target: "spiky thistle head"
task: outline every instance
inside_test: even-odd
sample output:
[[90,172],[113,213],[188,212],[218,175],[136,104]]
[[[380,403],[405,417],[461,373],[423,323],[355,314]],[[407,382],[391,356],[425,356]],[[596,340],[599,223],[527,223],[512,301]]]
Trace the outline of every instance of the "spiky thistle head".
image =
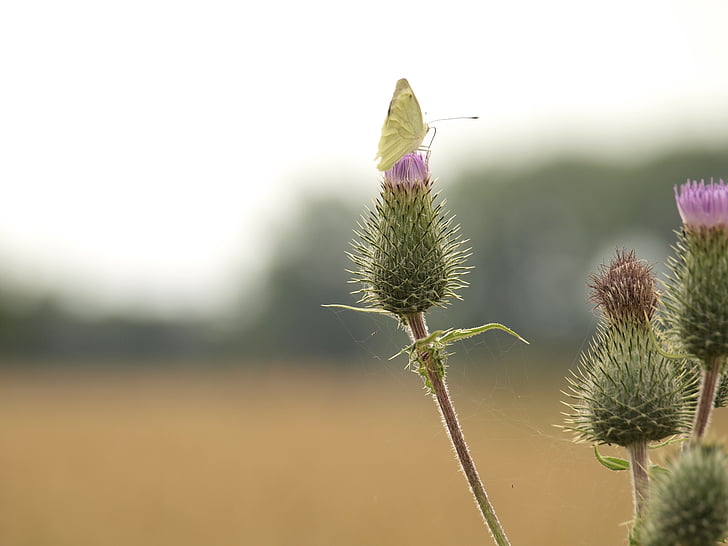
[[432,193],[432,181],[426,156],[415,152],[405,156],[384,174],[379,198],[359,225],[350,258],[358,266],[353,281],[361,284],[361,301],[394,314],[399,317],[424,312],[434,305],[445,306],[451,297],[458,297],[456,291],[467,284],[462,278],[468,268],[463,265],[468,253],[462,249],[463,241],[459,235],[459,227],[443,210],[444,201],[437,202],[437,195]]
[[655,474],[643,518],[635,528],[636,542],[642,546],[662,546],[669,545],[692,546],[707,546],[720,543],[728,534],[728,458],[716,445],[697,445],[672,461],[666,471]]
[[628,251],[623,249],[617,250],[615,256],[608,265],[600,265],[597,273],[591,275],[589,286],[591,290],[590,301],[594,303],[596,308],[601,310],[610,323],[644,323],[653,317],[658,301],[658,294],[656,288],[656,279],[649,264],[636,258],[635,250]]
[[675,366],[656,352],[654,344],[644,328],[616,329],[603,326],[592,341],[589,350],[581,355],[579,369],[568,378],[569,388],[567,393],[571,400],[567,405],[571,411],[566,416],[566,429],[575,433],[575,440],[599,444],[614,444],[626,447],[637,442],[657,442],[689,430],[692,422],[694,404],[696,376]]
[[674,250],[676,254],[667,261],[671,273],[666,284],[665,305],[666,311],[665,316],[670,332],[682,351],[697,356],[706,368],[722,364],[728,356],[728,187],[723,183],[688,181],[675,191],[678,210],[684,223]]
[[640,442],[660,441],[670,436],[687,431],[691,422],[695,375],[677,367],[658,353],[651,335],[648,317],[652,317],[657,301],[654,277],[649,267],[637,259],[634,252],[619,251],[608,266],[603,265],[591,279],[591,299],[603,312],[603,319],[588,351],[581,355],[580,367],[569,379],[570,412],[566,417],[566,429],[575,433],[577,441],[625,446]]

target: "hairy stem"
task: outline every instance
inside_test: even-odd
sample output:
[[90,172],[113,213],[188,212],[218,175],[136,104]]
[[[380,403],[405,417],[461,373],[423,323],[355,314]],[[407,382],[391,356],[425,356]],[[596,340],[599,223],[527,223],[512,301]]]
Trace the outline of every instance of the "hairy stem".
[[648,479],[647,468],[648,466],[647,445],[646,441],[638,441],[626,447],[629,454],[632,479],[634,508],[634,516],[635,522],[642,514],[644,505],[647,499],[648,489]]
[[[434,367],[430,354],[426,352],[421,356],[428,378],[431,382],[433,395],[438,405],[444,424],[475,499],[493,539],[498,546],[510,546],[510,543],[499,521],[486,492],[466,443],[453,405],[448,392],[445,380]],[[428,332],[423,313],[417,313],[406,317],[413,341],[427,337]]]
[[691,444],[698,443],[705,432],[709,423],[722,370],[722,361],[718,358],[714,358],[708,365],[707,369],[703,370],[697,411],[696,412],[691,441]]

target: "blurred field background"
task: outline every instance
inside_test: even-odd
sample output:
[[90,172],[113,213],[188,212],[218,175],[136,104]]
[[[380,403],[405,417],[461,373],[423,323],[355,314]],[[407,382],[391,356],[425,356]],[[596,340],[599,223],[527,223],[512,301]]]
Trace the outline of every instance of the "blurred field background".
[[[398,352],[408,340],[391,319],[320,307],[330,303],[355,304],[346,255],[357,221],[378,194],[379,177],[372,160],[395,80],[408,77],[428,119],[479,114],[480,120],[440,124],[430,160],[437,188],[473,248],[463,300],[428,315],[431,330],[501,322],[530,340],[528,347],[499,332],[454,345],[447,377],[466,437],[495,507],[514,545],[605,546],[625,543],[631,504],[628,475],[606,471],[596,463],[589,446],[574,445],[560,429],[565,374],[575,366],[598,321],[587,302],[587,277],[619,247],[632,248],[662,276],[679,221],[672,187],[690,179],[728,176],[727,6],[713,2],[615,2],[608,9],[577,2],[443,3],[370,2],[355,14],[328,1],[272,3],[132,1],[119,5],[75,1],[7,3],[0,11],[0,251],[0,546],[351,546],[491,544],[431,401]],[[726,418],[719,411],[712,428],[717,437],[726,433]]]
[[[0,384],[0,526],[3,544],[71,546],[242,544],[271,545],[320,545],[481,544],[489,542],[431,402],[422,392],[418,378],[394,366],[333,373],[302,362],[298,368],[236,369],[166,373],[123,369],[115,372],[2,372]],[[508,368],[451,373],[451,385],[463,425],[487,488],[513,543],[605,546],[624,543],[631,506],[628,474],[608,471],[596,463],[588,446],[576,446],[552,424],[560,422],[560,380],[535,372],[533,362],[511,362]],[[715,433],[726,433],[725,415],[720,412],[714,426]],[[620,455],[618,450],[603,448],[602,453]]]
[[[299,369],[165,374],[146,372],[33,374],[4,372],[0,378],[0,483],[0,524],[4,545],[188,545],[209,544],[318,545],[487,544],[486,532],[467,491],[430,400],[423,394],[417,377],[392,368],[364,373],[324,372],[308,365]],[[514,544],[608,545],[622,543],[630,508],[628,476],[599,468],[587,446],[574,446],[552,424],[559,422],[558,382],[529,378],[523,367],[516,373],[505,371],[454,382],[453,389],[472,449],[494,502]]]

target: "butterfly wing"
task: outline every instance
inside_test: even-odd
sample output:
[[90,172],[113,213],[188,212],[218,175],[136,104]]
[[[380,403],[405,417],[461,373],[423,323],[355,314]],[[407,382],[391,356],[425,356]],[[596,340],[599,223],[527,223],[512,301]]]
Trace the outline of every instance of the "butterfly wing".
[[384,124],[379,144],[378,153],[375,159],[379,159],[378,170],[383,171],[388,170],[401,158],[419,148],[429,128],[424,122],[419,104],[409,84],[406,79],[400,79],[397,83]]

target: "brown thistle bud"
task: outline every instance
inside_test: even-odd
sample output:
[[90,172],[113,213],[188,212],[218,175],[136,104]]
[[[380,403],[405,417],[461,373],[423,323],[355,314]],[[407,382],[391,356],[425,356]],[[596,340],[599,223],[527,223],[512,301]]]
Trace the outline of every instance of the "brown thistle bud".
[[599,308],[610,323],[638,323],[643,324],[653,316],[658,303],[658,293],[656,289],[656,279],[649,264],[636,258],[634,250],[629,251],[623,249],[616,251],[616,256],[611,261],[609,265],[600,265],[597,273],[592,274],[588,285],[591,290],[589,301],[595,304],[595,308]]

